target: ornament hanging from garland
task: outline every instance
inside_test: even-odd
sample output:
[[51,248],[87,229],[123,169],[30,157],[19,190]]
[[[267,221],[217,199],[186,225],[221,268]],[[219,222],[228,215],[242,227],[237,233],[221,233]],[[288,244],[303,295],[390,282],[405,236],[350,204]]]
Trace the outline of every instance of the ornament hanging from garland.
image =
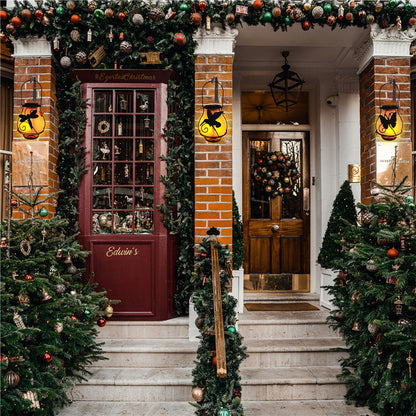
[[300,175],[296,166],[296,162],[287,154],[285,154],[280,151],[277,151],[264,154],[257,159],[253,167],[253,180],[261,186],[265,194],[273,198],[283,194],[290,194],[297,197],[298,187],[298,182]]

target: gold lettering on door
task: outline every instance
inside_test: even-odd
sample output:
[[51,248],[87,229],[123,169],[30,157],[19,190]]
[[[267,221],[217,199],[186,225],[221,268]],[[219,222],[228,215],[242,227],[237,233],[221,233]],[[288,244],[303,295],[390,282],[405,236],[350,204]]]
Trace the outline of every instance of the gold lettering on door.
[[135,256],[139,254],[139,250],[136,248],[123,248],[119,247],[111,246],[107,248],[106,257],[119,256]]

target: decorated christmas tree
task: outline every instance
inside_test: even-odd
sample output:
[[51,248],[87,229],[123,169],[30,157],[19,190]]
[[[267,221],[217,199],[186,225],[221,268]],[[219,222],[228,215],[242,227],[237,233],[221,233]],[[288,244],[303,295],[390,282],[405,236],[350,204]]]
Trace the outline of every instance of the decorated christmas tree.
[[333,302],[336,308],[331,313],[330,321],[335,328],[339,329],[345,339],[349,356],[341,362],[343,373],[348,389],[346,398],[360,404],[366,404],[374,411],[384,416],[410,416],[416,414],[416,387],[414,361],[416,353],[416,258],[415,205],[409,189],[404,187],[403,182],[393,190],[380,186],[381,194],[377,201],[368,206],[358,204],[361,211],[361,225],[346,224],[343,247],[345,255],[334,262],[334,269],[340,270],[334,286],[326,287],[333,296]]
[[327,229],[324,236],[321,249],[318,258],[318,262],[322,267],[331,268],[334,260],[345,257],[343,252],[341,237],[347,225],[345,220],[350,224],[356,224],[357,220],[357,216],[355,206],[354,199],[350,185],[348,181],[345,181],[342,186],[334,202],[332,211],[328,222]]
[[[230,253],[228,249],[222,247],[215,237],[218,232],[215,228],[207,232],[212,236],[206,239],[200,244],[197,259],[197,269],[194,283],[196,288],[193,298],[198,316],[196,324],[201,333],[200,337],[201,341],[197,353],[196,366],[193,371],[193,386],[192,395],[197,403],[192,403],[196,408],[196,416],[240,416],[244,414],[241,399],[241,389],[239,367],[241,363],[246,357],[245,349],[242,345],[242,338],[236,328],[236,317],[235,308],[237,300],[229,294],[227,288],[230,283]],[[221,338],[224,343],[225,349],[224,353],[217,351]],[[218,257],[219,267],[216,280],[216,261]],[[223,309],[215,316],[214,310]],[[213,294],[217,293],[217,297]]]
[[96,292],[93,285],[84,280],[84,263],[88,253],[82,250],[77,241],[77,235],[68,234],[68,221],[57,216],[47,219],[48,212],[44,207],[38,208],[39,188],[31,197],[23,195],[12,200],[14,206],[24,203],[29,208],[23,221],[9,220],[1,223],[1,381],[2,385],[1,410],[3,416],[30,415],[53,415],[55,409],[70,402],[67,395],[68,389],[87,375],[87,365],[102,358],[100,344],[96,342],[97,330],[95,325],[104,326],[106,322],[105,317],[111,317],[113,309],[104,292]]
[[232,259],[233,263],[233,269],[238,270],[242,266],[243,262],[244,255],[243,232],[243,227],[237,203],[235,197],[233,190],[233,206],[232,210],[233,214],[233,255]]

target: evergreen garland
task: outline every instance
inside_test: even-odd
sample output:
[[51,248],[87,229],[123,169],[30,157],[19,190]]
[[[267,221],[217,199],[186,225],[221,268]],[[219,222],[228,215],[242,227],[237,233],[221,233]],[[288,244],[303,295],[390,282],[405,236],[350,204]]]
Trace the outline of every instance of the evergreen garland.
[[244,249],[243,230],[243,226],[234,192],[233,190],[233,252],[233,269],[236,270],[240,269],[242,267],[244,256]]

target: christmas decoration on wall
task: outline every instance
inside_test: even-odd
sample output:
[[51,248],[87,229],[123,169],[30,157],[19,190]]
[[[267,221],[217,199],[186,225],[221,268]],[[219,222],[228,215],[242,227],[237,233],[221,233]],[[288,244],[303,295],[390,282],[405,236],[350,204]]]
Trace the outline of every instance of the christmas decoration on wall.
[[296,162],[288,155],[280,151],[276,151],[263,154],[254,162],[252,175],[255,184],[262,187],[264,193],[267,197],[274,198],[280,195],[287,194],[297,195],[297,191],[298,187],[296,186],[300,176],[296,166]]
[[[224,91],[222,85],[218,80],[218,76],[214,76],[211,80],[206,82],[201,89],[203,113],[200,118],[198,126],[199,132],[208,142],[218,142],[227,132],[227,121],[224,115],[223,107],[224,95]],[[209,83],[214,84],[214,97],[212,97],[213,102],[207,103],[204,104],[204,90]],[[219,100],[218,87],[221,87],[222,94]],[[205,99],[207,99],[206,94]]]

